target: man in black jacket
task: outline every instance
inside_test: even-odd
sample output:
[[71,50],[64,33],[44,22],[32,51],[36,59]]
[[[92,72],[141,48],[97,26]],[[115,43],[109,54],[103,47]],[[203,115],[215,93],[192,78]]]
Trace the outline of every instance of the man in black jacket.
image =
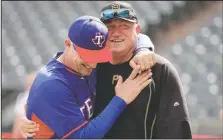
[[[111,130],[106,134],[104,138],[115,139],[113,138],[123,139],[158,138],[164,139],[165,138],[185,138],[192,138],[190,125],[188,119],[188,111],[184,95],[183,94],[183,88],[178,73],[172,64],[166,59],[159,55],[156,55],[156,64],[152,67],[153,79],[153,83],[146,87],[134,101],[122,112],[120,116],[116,121]],[[94,116],[97,116],[107,105],[115,94],[114,88],[118,79],[118,75],[122,75],[124,81],[129,75],[133,69],[129,66],[129,62],[132,57],[135,46],[137,34],[140,32],[140,27],[137,23],[138,20],[133,8],[130,4],[122,2],[112,2],[104,7],[101,12],[101,19],[107,26],[109,30],[109,39],[108,44],[113,55],[113,61],[110,63],[99,64],[97,68],[97,77],[96,98],[94,112]]]

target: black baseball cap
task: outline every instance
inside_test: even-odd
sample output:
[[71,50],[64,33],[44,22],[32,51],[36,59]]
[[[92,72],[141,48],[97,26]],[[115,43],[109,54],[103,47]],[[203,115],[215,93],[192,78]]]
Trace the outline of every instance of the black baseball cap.
[[[100,18],[102,22],[104,22],[110,19],[118,18],[121,19],[131,22],[138,22],[137,16],[133,7],[131,4],[121,1],[114,1],[108,4],[104,7],[103,7],[101,11],[101,14]],[[109,18],[105,18],[104,15],[105,17],[104,12],[109,10],[113,10],[119,12],[117,11],[123,10],[127,10],[130,12],[127,15],[123,16],[120,15],[114,12],[114,15],[113,16]]]

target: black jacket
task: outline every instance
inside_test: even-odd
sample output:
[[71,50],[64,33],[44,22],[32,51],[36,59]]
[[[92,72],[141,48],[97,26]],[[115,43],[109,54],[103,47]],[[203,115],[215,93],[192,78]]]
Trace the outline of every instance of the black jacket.
[[[127,107],[120,115],[113,126],[104,138],[115,139],[139,139],[160,138],[162,139],[167,138],[171,139],[176,138],[192,138],[191,131],[188,119],[188,112],[186,103],[185,98],[183,94],[183,88],[177,72],[171,63],[167,60],[161,56],[156,55],[157,62],[152,69],[153,77],[153,82],[145,88],[133,102],[127,106]],[[124,80],[129,76],[133,69],[129,66],[129,62],[125,62],[125,63],[117,65],[113,65],[109,63],[98,64],[97,69],[97,81],[96,96],[94,112],[94,116],[97,116],[107,105],[115,95],[114,90],[115,85],[117,81],[117,75],[122,75]]]

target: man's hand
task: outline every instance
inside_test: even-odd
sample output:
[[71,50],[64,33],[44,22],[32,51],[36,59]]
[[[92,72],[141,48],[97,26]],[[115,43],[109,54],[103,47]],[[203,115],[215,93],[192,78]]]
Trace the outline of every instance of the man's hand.
[[35,135],[36,133],[39,129],[39,124],[36,124],[36,122],[31,121],[26,118],[23,117],[21,120],[20,128],[25,135],[25,136],[30,137],[36,136]]
[[140,69],[139,73],[140,73],[146,70],[151,69],[156,62],[155,55],[156,54],[148,49],[144,49],[140,51],[133,57],[133,59],[129,62],[131,63],[129,63],[132,68],[134,69],[138,66],[136,65],[140,65]]
[[129,77],[123,82],[123,80],[121,76],[120,75],[117,83],[115,87],[115,91],[116,95],[117,96],[123,99],[126,103],[126,104],[130,104],[139,94],[151,81],[151,79],[149,79],[152,75],[151,70],[146,71],[141,74],[137,75],[139,70],[139,67],[136,67],[136,69],[133,69],[133,70]]

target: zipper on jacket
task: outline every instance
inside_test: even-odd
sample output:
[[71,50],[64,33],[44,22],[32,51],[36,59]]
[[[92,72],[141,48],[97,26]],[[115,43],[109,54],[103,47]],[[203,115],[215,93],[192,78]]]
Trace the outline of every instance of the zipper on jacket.
[[[150,84],[149,88],[150,96],[149,94],[149,99],[147,105],[145,116],[144,123],[144,130],[145,134],[144,132],[145,136],[145,139],[147,139],[147,118],[149,110],[149,106],[150,104],[152,92],[151,86],[153,85],[155,90],[155,84],[153,78],[152,80],[152,84]],[[151,133],[150,135],[152,135]],[[152,134],[152,131],[151,132]]]
[[153,120],[153,122],[151,128],[150,139],[152,139],[153,133],[153,129],[156,119],[156,113],[155,116]]

